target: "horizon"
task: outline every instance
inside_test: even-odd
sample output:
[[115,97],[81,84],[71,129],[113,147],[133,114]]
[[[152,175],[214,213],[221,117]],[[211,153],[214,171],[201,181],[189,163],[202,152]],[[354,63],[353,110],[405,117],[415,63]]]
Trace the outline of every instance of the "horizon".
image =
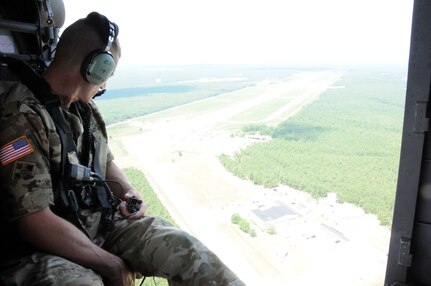
[[[396,72],[403,73],[407,78],[408,64],[379,64],[335,65],[330,66],[300,65],[278,64],[154,64],[148,65],[144,64],[132,66],[122,66],[121,61],[113,76],[109,80],[107,84],[108,91],[118,89],[135,88],[153,86],[160,86],[166,84],[165,80],[160,76],[159,72],[167,72],[174,73],[181,70],[193,70],[197,72],[196,76],[200,76],[200,78],[208,77],[212,77],[211,74],[224,70],[232,72],[251,71],[253,70],[266,69],[274,71],[281,70],[299,71],[318,70],[340,70],[344,71],[355,70],[389,72]],[[182,78],[189,76],[180,73],[168,83],[177,82],[181,82]]]

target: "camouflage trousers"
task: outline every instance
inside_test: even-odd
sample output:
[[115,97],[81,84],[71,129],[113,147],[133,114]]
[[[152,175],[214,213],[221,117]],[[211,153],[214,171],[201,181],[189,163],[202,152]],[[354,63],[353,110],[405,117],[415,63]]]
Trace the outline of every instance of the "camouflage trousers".
[[0,286],[36,285],[51,286],[57,285],[72,286],[78,285],[87,286],[103,286],[102,277],[93,271],[61,257],[38,252],[24,258],[18,263],[5,269],[0,272]]
[[[182,230],[172,226],[167,222],[159,218],[153,217],[145,217],[138,220],[129,220],[121,219],[117,220],[114,230],[108,236],[103,246],[106,250],[122,258],[133,272],[139,273],[144,276],[153,276],[166,278],[171,286],[184,285],[206,286],[210,285],[225,286],[240,286],[245,285],[219,258],[198,240]],[[36,253],[22,260],[21,264],[0,273],[0,285],[24,285],[103,285],[102,278],[96,273],[72,262],[60,257],[40,253]]]

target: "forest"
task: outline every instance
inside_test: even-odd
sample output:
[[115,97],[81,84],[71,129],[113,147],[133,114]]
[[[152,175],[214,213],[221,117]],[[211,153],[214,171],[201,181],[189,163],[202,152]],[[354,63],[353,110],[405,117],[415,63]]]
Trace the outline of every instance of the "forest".
[[283,184],[308,192],[315,197],[323,197],[330,192],[336,193],[339,202],[348,202],[361,207],[368,213],[376,214],[383,225],[389,225],[392,217],[394,199],[398,169],[406,83],[401,73],[374,73],[350,72],[334,87],[321,94],[320,99],[303,109],[304,110],[275,128],[262,125],[250,125],[243,128],[239,135],[250,134],[270,135],[273,139],[268,142],[254,144],[232,156],[221,155],[220,159],[226,168],[241,178],[252,180],[255,184],[273,187]]

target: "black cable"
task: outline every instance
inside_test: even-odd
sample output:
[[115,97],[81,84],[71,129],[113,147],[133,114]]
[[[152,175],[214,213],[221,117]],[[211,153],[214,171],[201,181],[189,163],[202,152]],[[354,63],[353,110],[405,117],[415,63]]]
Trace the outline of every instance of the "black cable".
[[115,183],[119,185],[120,186],[121,194],[123,193],[123,188],[120,182],[113,180],[105,180],[95,173],[91,174],[98,179],[94,182],[98,183],[97,182],[103,183],[107,190],[107,192],[110,198],[111,203],[114,203],[114,200],[118,200],[122,201],[122,199],[117,197],[111,190],[108,184],[106,183]]
[[[140,284],[138,285],[141,286],[142,286],[146,278],[146,276],[143,276],[143,277]],[[151,277],[153,278],[153,284],[157,286],[158,286],[158,284],[155,279],[155,277]]]
[[83,166],[89,167],[90,162],[90,154],[91,148],[93,141],[91,130],[92,121],[93,113],[92,109],[89,104],[82,104],[83,110],[84,108],[83,125],[84,129],[83,134],[83,138],[82,159],[81,157]]
[[113,180],[101,180],[104,181],[106,183],[115,183],[119,185],[120,189],[121,192],[120,197],[119,199],[123,200],[122,199],[123,194],[124,196],[124,190],[122,184],[120,182]]
[[141,281],[140,285],[138,286],[142,286],[146,278],[146,276],[144,276]]

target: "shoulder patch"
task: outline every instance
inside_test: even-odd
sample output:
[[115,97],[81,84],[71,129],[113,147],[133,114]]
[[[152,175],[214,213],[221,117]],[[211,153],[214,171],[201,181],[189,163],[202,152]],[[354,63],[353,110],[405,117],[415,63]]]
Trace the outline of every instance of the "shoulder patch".
[[26,136],[24,135],[4,145],[0,148],[0,161],[3,167],[4,166],[16,160],[34,152],[34,150]]
[[12,177],[13,180],[18,180],[23,179],[25,180],[33,177],[36,169],[36,164],[34,163],[30,163],[26,162],[16,161],[14,165],[14,167]]

